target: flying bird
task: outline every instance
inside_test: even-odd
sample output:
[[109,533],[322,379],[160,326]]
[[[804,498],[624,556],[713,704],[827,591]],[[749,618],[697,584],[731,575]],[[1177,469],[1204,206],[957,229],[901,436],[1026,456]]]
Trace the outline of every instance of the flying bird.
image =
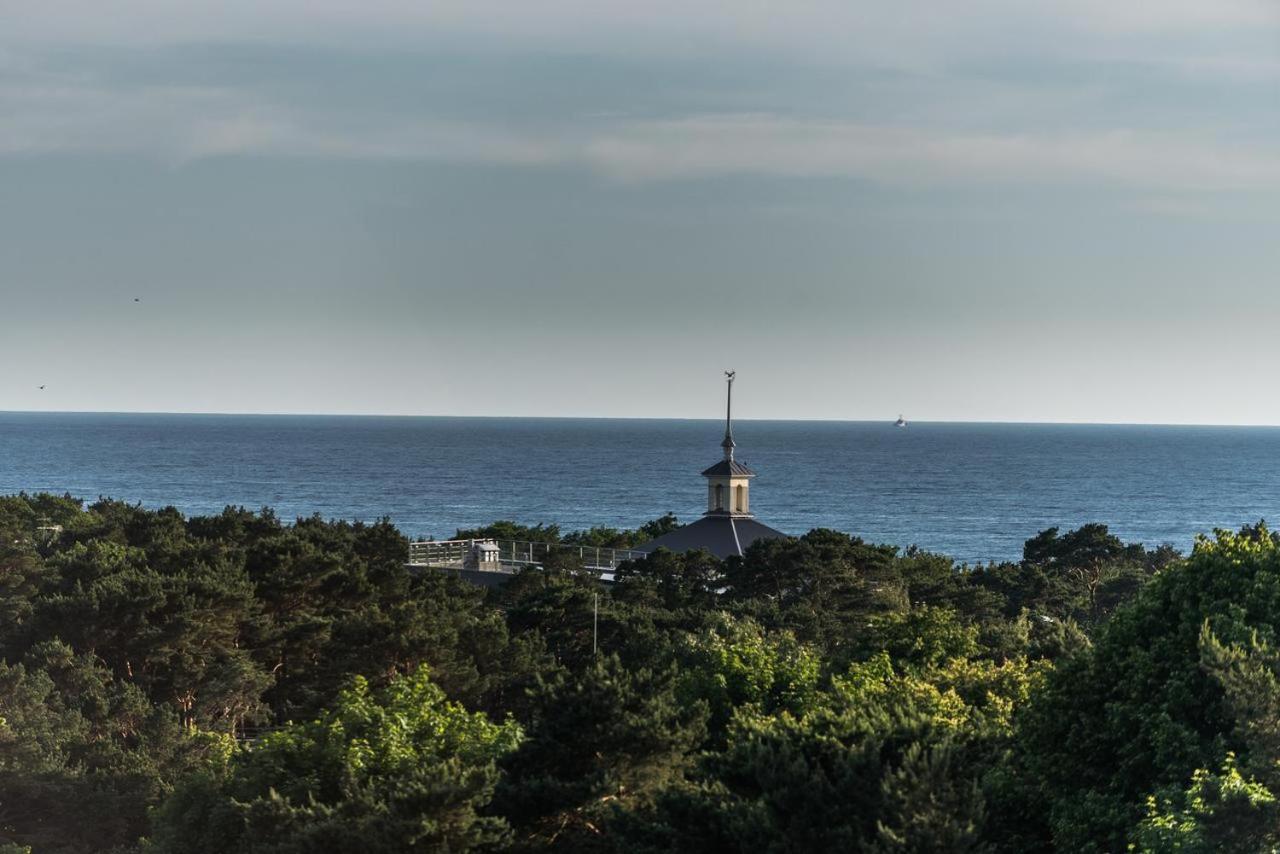
[[45,385],[40,385],[39,388],[41,390],[45,389]]
[[135,297],[133,300],[135,303],[139,303],[140,302],[140,298]]

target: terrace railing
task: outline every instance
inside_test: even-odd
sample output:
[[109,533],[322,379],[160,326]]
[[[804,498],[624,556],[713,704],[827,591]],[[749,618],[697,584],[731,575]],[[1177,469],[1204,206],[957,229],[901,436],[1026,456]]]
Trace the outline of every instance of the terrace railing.
[[634,550],[537,542],[485,539],[465,539],[461,540],[411,542],[409,546],[409,565],[439,568],[463,568],[497,572],[513,573],[527,566],[540,566],[552,552],[578,557],[586,569],[611,571],[624,562],[644,558],[646,553]]

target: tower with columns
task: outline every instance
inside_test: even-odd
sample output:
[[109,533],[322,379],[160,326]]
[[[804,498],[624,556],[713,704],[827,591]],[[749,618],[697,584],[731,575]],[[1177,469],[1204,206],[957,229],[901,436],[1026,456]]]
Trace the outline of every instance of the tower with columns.
[[708,507],[705,515],[715,514],[751,517],[749,497],[750,480],[756,476],[750,468],[734,459],[736,445],[732,433],[732,385],[736,375],[735,371],[726,371],[726,422],[724,439],[721,444],[724,459],[703,471],[701,475],[707,479],[708,489]]
[[783,538],[787,535],[756,520],[750,509],[750,482],[757,474],[735,458],[736,445],[732,430],[732,390],[735,377],[735,371],[725,371],[726,397],[725,432],[721,445],[724,458],[702,472],[707,484],[707,510],[699,519],[637,547],[637,551],[650,552],[663,548],[676,552],[705,550],[722,559],[739,556],[756,540]]

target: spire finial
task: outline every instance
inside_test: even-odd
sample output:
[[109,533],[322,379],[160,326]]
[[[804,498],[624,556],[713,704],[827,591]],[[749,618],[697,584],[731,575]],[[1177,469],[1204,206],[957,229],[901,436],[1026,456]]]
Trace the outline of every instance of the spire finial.
[[733,459],[735,444],[732,435],[731,406],[732,384],[736,374],[735,370],[725,371],[727,387],[726,416],[726,431],[722,446],[727,461],[732,461]]

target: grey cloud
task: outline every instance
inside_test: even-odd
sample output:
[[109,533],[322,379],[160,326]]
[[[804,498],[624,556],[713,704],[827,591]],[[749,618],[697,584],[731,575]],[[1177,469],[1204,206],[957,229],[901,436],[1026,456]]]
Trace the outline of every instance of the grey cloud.
[[1280,158],[1272,150],[1237,148],[1194,135],[1120,129],[1087,132],[998,134],[953,133],[943,130],[785,119],[769,116],[714,116],[635,125],[625,131],[593,140],[588,147],[588,159],[600,172],[626,180],[662,180],[718,174],[759,174],[804,177],[853,177],[888,183],[987,182],[1049,184],[1080,181],[1180,189],[1231,190],[1280,187]]
[[977,0],[960,4],[923,0],[798,0],[785,4],[752,4],[729,0],[544,0],[534,3],[514,3],[509,0],[365,0],[359,4],[344,0],[202,0],[177,4],[160,0],[117,0],[106,13],[102,4],[85,0],[42,0],[24,3],[5,20],[8,38],[29,43],[111,43],[144,44],[214,40],[346,44],[362,39],[409,41],[455,35],[519,42],[584,47],[639,45],[641,50],[677,51],[690,40],[832,54],[853,52],[903,60],[925,47],[942,53],[991,44],[991,37],[1029,31],[1064,38],[1073,33],[1125,35],[1244,30],[1280,24],[1280,14],[1270,0],[1165,0],[1157,4],[1081,0],[1029,3],[1024,0]]
[[1113,129],[1052,132],[984,133],[886,124],[755,115],[715,114],[654,121],[630,121],[624,116],[599,116],[545,130],[443,120],[388,117],[344,123],[336,117],[276,104],[247,92],[213,87],[150,86],[127,89],[102,88],[89,81],[37,76],[0,88],[0,154],[75,152],[143,154],[174,162],[229,155],[362,159],[447,160],[539,166],[577,166],[612,180],[629,182],[666,181],[729,175],[784,177],[847,177],[888,184],[979,182],[1038,184],[1087,181],[1115,185],[1181,190],[1273,190],[1280,186],[1280,156],[1270,149],[1227,144],[1208,135],[1176,131]]

